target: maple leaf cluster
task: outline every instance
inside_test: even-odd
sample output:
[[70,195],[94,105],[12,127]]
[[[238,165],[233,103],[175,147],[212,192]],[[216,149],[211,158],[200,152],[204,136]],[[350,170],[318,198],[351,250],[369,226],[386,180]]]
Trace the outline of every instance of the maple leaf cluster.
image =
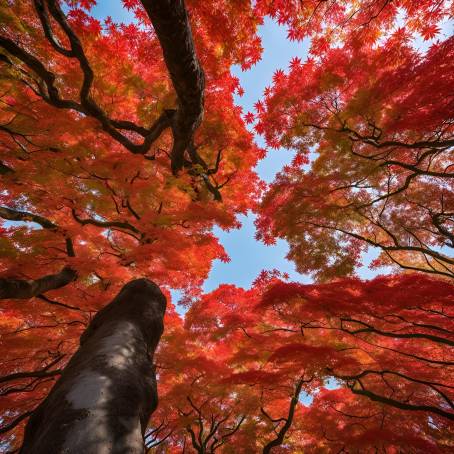
[[452,37],[435,42],[424,55],[401,37],[393,33],[379,46],[344,46],[331,49],[317,59],[311,58],[277,78],[263,100],[263,109],[257,112],[255,130],[263,133],[269,145],[293,149],[297,153],[295,160],[280,173],[263,199],[257,223],[258,237],[271,244],[279,237],[287,239],[290,245],[290,256],[296,263],[300,271],[313,273],[318,279],[325,280],[338,276],[352,275],[361,264],[362,253],[369,248],[377,248],[381,253],[375,266],[387,265],[426,272],[452,278],[454,271],[451,251],[454,246],[452,234],[454,195],[452,164],[453,128],[452,120],[453,106],[452,100],[454,41]]

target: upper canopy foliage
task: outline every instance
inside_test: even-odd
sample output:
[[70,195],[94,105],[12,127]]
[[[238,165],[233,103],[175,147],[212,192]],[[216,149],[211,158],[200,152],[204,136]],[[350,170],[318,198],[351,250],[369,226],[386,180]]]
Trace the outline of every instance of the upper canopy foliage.
[[[75,348],[86,322],[131,278],[146,276],[165,289],[182,288],[193,302],[184,320],[171,307],[166,316],[166,330],[157,359],[161,403],[145,436],[151,452],[446,452],[452,452],[453,389],[453,284],[454,210],[452,161],[454,109],[454,41],[439,28],[453,13],[452,2],[429,0],[306,0],[208,1],[122,0],[138,19],[132,24],[100,23],[90,12],[95,0],[15,0],[0,2],[0,219],[0,281],[2,348],[0,391],[1,451],[19,447],[25,419],[47,393]],[[211,229],[215,224],[225,229],[238,227],[236,215],[252,209],[258,213],[258,237],[269,243],[285,237],[298,269],[328,283],[307,285],[287,283],[278,272],[263,273],[249,291],[225,285],[206,296],[200,292],[214,259],[229,260]],[[288,28],[288,39],[312,39],[309,59],[294,58],[287,72],[279,69],[253,112],[244,115],[232,99],[243,90],[229,68],[236,63],[247,69],[260,59],[262,49],[257,29],[267,14]],[[265,153],[255,145],[246,121],[265,137],[268,146],[294,149],[296,157],[267,188],[253,170]],[[396,274],[365,282],[354,277],[363,252],[373,246],[382,252],[374,265],[394,265]],[[425,40],[427,51],[416,49]]]

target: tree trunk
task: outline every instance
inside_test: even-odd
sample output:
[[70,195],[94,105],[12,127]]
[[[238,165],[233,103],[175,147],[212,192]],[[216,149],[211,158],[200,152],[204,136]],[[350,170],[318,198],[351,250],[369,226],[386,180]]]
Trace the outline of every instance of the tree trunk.
[[157,285],[145,279],[137,279],[126,284],[114,300],[97,314],[81,337],[80,347],[69,362],[62,375],[47,397],[31,416],[26,428],[21,454],[102,454],[113,453],[132,454],[144,452],[143,435],[150,416],[157,406],[157,393],[155,373],[152,363],[153,355],[163,331],[163,318],[167,301]]

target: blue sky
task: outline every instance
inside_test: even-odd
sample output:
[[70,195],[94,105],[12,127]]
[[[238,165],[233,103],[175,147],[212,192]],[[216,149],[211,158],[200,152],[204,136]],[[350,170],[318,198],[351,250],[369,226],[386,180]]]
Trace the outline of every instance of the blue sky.
[[[231,258],[230,263],[215,262],[212,270],[204,286],[205,291],[214,290],[220,283],[231,283],[247,288],[262,270],[275,268],[282,272],[288,273],[292,280],[307,281],[309,279],[296,272],[294,264],[285,258],[288,251],[288,244],[283,240],[278,240],[277,245],[267,246],[255,240],[254,216],[250,214],[246,216],[239,216],[243,227],[237,231],[224,232],[219,229],[215,229],[215,233],[218,237]],[[238,77],[245,92],[242,97],[236,96],[234,101],[243,107],[244,112],[253,110],[253,105],[262,95],[264,88],[271,83],[273,74],[278,68],[286,69],[291,59],[295,56],[306,57],[308,48],[308,42],[291,42],[286,39],[287,33],[285,27],[280,26],[267,17],[259,30],[264,50],[261,61],[244,73],[239,67],[233,67],[233,73]],[[265,158],[260,162],[256,169],[260,177],[268,182],[273,181],[275,174],[280,171],[282,167],[291,161],[293,154],[287,150],[270,150]],[[262,137],[256,136],[255,140],[261,146],[265,145]]]

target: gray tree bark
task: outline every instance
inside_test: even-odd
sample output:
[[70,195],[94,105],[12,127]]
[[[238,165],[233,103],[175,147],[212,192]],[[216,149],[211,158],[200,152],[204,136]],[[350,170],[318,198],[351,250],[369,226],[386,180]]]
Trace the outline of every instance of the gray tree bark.
[[152,359],[163,330],[163,318],[166,306],[166,299],[157,285],[146,279],[137,279],[126,284],[114,300],[97,314],[81,337],[80,347],[66,367],[61,377],[47,397],[34,412],[26,427],[21,454],[135,454],[144,452],[143,435],[150,416],[157,406],[157,394],[156,379]]

